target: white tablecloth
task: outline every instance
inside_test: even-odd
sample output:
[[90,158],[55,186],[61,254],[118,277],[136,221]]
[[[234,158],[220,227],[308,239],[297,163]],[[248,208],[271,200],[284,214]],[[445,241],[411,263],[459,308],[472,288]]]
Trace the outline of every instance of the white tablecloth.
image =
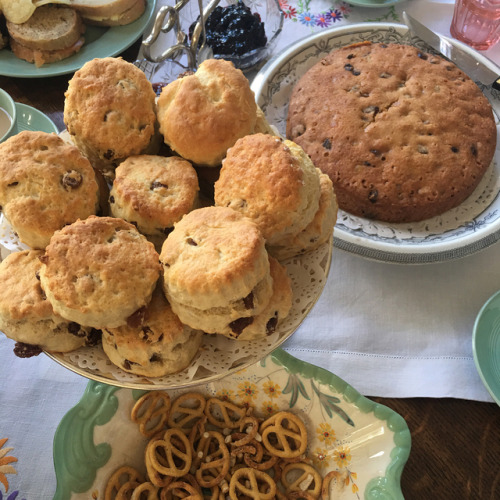
[[[492,402],[476,371],[472,356],[471,339],[473,323],[482,304],[500,288],[500,245],[496,244],[464,259],[444,263],[413,266],[376,262],[335,249],[329,279],[324,293],[304,323],[283,347],[298,358],[323,367],[336,374],[367,396],[408,397],[450,397]],[[55,490],[55,477],[52,461],[52,445],[55,430],[62,417],[82,396],[87,380],[63,368],[44,355],[29,359],[19,359],[12,353],[13,343],[0,334],[0,499],[19,500],[43,500],[52,498]],[[337,1],[314,0],[300,3],[293,0],[281,3],[288,16],[277,50],[301,37],[325,28],[318,25],[308,27],[300,18],[308,8],[311,13],[332,9],[338,11],[337,20],[330,22],[330,27],[366,21],[402,22],[401,14],[403,10],[444,34],[448,34],[453,7],[452,1],[408,0],[392,6],[374,9],[356,7]],[[500,45],[485,53],[500,64]]]

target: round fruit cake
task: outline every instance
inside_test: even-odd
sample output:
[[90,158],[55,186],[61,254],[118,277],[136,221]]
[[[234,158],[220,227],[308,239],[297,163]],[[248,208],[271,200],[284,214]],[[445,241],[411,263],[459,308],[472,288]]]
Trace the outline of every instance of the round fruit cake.
[[340,208],[354,215],[389,222],[413,222],[433,217],[459,205],[473,192],[491,163],[496,147],[496,127],[491,105],[476,84],[455,65],[442,57],[425,53],[413,46],[364,42],[335,50],[307,71],[294,88],[290,101],[287,123],[287,137],[301,146],[309,154],[316,166],[329,175],[333,183]]

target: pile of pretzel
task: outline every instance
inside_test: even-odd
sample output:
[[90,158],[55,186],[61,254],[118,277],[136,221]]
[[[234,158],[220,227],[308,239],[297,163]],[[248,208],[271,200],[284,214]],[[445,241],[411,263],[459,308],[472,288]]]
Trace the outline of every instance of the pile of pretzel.
[[136,402],[131,413],[132,420],[138,424],[140,432],[149,439],[145,452],[146,477],[131,466],[122,466],[111,475],[106,486],[104,500],[201,500],[208,499],[219,500],[328,499],[330,482],[338,479],[339,471],[331,471],[323,478],[306,455],[307,443],[307,431],[304,423],[298,415],[288,411],[280,411],[266,419],[256,418],[253,407],[241,407],[228,401],[194,392],[182,394],[172,401],[167,392],[153,391],[145,394]]

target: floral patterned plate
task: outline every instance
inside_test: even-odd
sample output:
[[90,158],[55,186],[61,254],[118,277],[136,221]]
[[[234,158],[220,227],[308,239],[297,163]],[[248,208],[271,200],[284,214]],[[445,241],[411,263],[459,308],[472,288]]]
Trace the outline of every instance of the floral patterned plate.
[[[340,210],[334,234],[334,246],[379,261],[402,263],[421,263],[440,262],[465,256],[487,247],[500,240],[500,141],[497,141],[497,149],[491,166],[474,192],[459,206],[441,215],[418,223],[402,224],[391,224],[357,217]],[[265,113],[268,120],[277,127],[281,134],[285,134],[289,99],[293,88],[300,78],[308,69],[334,49],[354,43],[366,41],[414,45],[428,52],[434,51],[421,40],[411,36],[406,26],[389,23],[362,23],[322,31],[297,42],[267,62],[253,80],[252,86],[258,103]],[[497,113],[500,108],[500,92],[478,83]],[[459,41],[449,38],[450,42],[468,52],[479,61],[491,66],[491,61]],[[500,125],[497,115],[497,130]]]
[[[322,474],[337,469],[343,480],[336,499],[382,499],[403,500],[400,484],[401,474],[410,452],[411,438],[405,419],[390,409],[367,399],[338,377],[323,369],[298,360],[279,348],[260,362],[220,380],[191,389],[209,395],[227,398],[238,404],[249,403],[263,416],[286,409],[299,414],[306,424],[309,436],[308,453]],[[130,420],[130,412],[135,402],[145,391],[121,388],[91,381],[79,403],[66,414],[59,425],[54,438],[54,459],[57,487],[54,500],[84,500],[104,498],[103,489],[111,473],[122,465],[130,465],[144,471],[143,454],[147,440],[138,431],[137,425]],[[173,398],[186,390],[177,390],[169,393]]]

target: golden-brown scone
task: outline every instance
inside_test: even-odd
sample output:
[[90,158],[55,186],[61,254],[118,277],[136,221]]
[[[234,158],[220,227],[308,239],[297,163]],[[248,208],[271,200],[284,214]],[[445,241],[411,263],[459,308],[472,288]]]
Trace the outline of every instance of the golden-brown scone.
[[230,207],[248,217],[256,223],[269,245],[277,245],[282,238],[299,233],[312,221],[319,207],[320,185],[318,172],[310,159],[299,146],[292,142],[271,135],[259,133],[240,138],[233,147],[229,149],[214,189],[215,205],[223,207]]
[[255,223],[230,208],[212,206],[194,210],[182,218],[174,227],[173,231],[164,242],[160,256],[163,267],[165,293],[175,312],[174,301],[203,310],[218,307],[225,307],[233,301],[246,298],[263,278],[269,274],[269,260],[263,237]]
[[270,273],[272,278],[273,286],[272,295],[265,309],[255,316],[247,317],[242,317],[228,324],[226,328],[218,332],[230,338],[244,341],[262,338],[272,334],[276,330],[278,323],[288,316],[291,309],[293,294],[290,277],[288,276],[286,268],[279,263],[276,259],[270,257]]
[[254,132],[257,116],[257,109],[254,96],[247,79],[241,70],[235,68],[232,63],[224,60],[209,59],[204,61],[194,74],[177,79],[164,87],[157,103],[157,110],[161,133],[166,144],[181,156],[199,165],[214,167],[219,166],[227,151],[239,138]]
[[43,249],[48,243],[53,233],[67,224],[96,213],[98,206],[98,185],[91,165],[75,146],[68,145],[56,135],[43,132],[23,131],[0,144],[0,205],[6,218],[10,223],[22,242],[33,248]]
[[59,352],[68,352],[85,345],[87,336],[90,329],[86,329],[61,317],[55,313],[50,302],[46,298],[40,284],[39,275],[41,264],[39,257],[43,255],[43,250],[26,250],[10,254],[0,263],[0,330],[8,337],[18,342],[35,346],[45,350]]
[[117,167],[109,199],[112,214],[136,225],[140,232],[148,237],[159,238],[163,241],[173,228],[174,223],[180,220],[182,216],[197,206],[199,189],[197,173],[189,162],[179,157],[167,157],[152,155],[136,155],[128,158]]
[[143,314],[136,324],[127,324],[117,328],[104,329],[102,343],[104,351],[113,364],[130,373],[148,377],[158,377],[181,371],[189,365],[197,353],[202,341],[203,333],[192,329],[182,324],[179,319],[173,312],[162,291],[159,287],[153,295],[151,302],[145,308]]
[[296,235],[284,238],[275,246],[268,246],[268,252],[278,260],[282,260],[306,253],[317,248],[322,244],[329,240],[333,233],[335,224],[337,219],[338,207],[334,191],[332,182],[328,175],[323,173],[318,169],[319,173],[321,193],[319,203],[319,208],[314,217],[312,222],[302,231]]
[[64,120],[73,141],[90,160],[94,167],[102,170],[111,176],[119,163],[129,156],[149,152],[155,143],[156,116],[155,111],[155,93],[145,74],[133,64],[120,58],[109,57],[92,59],[74,74],[65,93]]
[[119,218],[90,216],[65,227],[54,234],[41,259],[43,263],[40,274],[42,287],[56,312],[65,318],[83,325],[101,329],[122,326],[138,310],[149,303],[158,279],[160,270],[158,255],[153,245],[131,224]]

